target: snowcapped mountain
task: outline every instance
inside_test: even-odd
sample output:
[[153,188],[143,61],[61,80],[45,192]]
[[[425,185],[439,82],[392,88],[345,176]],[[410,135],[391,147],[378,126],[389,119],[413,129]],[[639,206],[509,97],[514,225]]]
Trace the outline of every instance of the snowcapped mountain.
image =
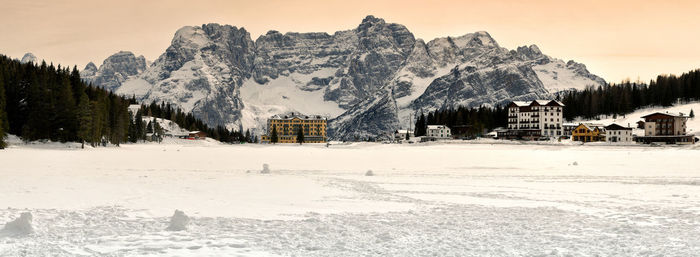
[[137,57],[131,52],[125,51],[121,51],[108,57],[98,69],[93,62],[88,63],[85,68],[81,73],[81,77],[85,80],[99,86],[109,90],[114,90],[121,86],[126,80],[133,76],[141,74],[142,72],[146,70],[146,59],[142,56]]
[[503,49],[487,32],[476,32],[457,37],[438,38],[427,42],[417,38],[403,25],[388,22],[368,15],[356,28],[332,33],[303,33],[270,31],[253,41],[245,29],[228,25],[210,24],[184,27],[177,31],[168,49],[148,67],[131,53],[121,52],[112,56],[98,69],[89,64],[82,74],[93,82],[126,95],[135,95],[145,102],[164,101],[176,104],[212,125],[224,125],[230,128],[263,129],[268,116],[291,111],[325,115],[330,119],[329,135],[336,139],[361,139],[386,135],[408,121],[410,113],[464,105],[472,106],[493,105],[516,99],[525,100],[548,97],[558,90],[604,84],[604,80],[588,72],[583,64],[567,62],[544,55],[536,46],[520,47],[516,50]]
[[30,62],[37,63],[38,61],[37,57],[32,53],[27,53],[22,57],[21,62],[22,63],[28,63]]

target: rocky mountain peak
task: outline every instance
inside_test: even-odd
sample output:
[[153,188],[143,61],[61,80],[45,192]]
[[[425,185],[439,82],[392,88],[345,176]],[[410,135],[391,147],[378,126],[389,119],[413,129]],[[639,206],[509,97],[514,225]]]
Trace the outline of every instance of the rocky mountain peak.
[[540,50],[535,44],[528,46],[519,46],[515,52],[521,59],[526,60],[535,60],[544,57],[544,56]]
[[22,63],[27,63],[31,62],[33,63],[37,63],[38,60],[36,56],[32,53],[27,53],[22,57],[21,62]]
[[102,64],[98,69],[94,63],[90,62],[81,73],[81,77],[85,80],[99,86],[109,90],[113,90],[117,88],[130,77],[140,74],[146,70],[146,60],[142,55],[137,57],[131,51],[120,51],[105,59]]
[[359,29],[363,29],[368,27],[380,24],[384,24],[385,22],[385,20],[381,18],[378,18],[372,15],[368,15],[363,19],[361,23],[358,27]]
[[98,69],[96,65],[92,62],[89,62],[85,67],[80,73],[82,77],[93,77],[97,73]]

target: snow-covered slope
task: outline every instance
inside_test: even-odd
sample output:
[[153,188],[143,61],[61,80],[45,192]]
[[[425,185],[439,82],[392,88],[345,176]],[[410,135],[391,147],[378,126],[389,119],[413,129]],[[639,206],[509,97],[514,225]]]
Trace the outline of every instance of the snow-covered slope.
[[[629,126],[634,128],[637,126],[637,122],[644,120],[640,117],[656,112],[667,113],[665,112],[674,113],[682,113],[689,116],[691,109],[697,117],[697,113],[700,109],[700,102],[694,102],[696,103],[679,104],[669,107],[652,107],[639,109],[632,113],[625,115],[617,116],[617,118],[613,118],[612,116],[602,116],[601,119],[593,120],[577,120],[577,122],[588,122],[608,125],[612,123],[616,123],[623,126]],[[688,134],[692,134],[700,137],[700,118],[696,117],[694,118],[688,118],[686,125]],[[635,129],[635,133],[638,135],[643,135],[643,129]]]
[[[143,72],[129,72],[126,81],[115,75],[106,80],[105,85],[116,85],[117,93],[137,96],[143,101],[167,101],[193,113],[210,125],[222,125],[236,129],[240,127],[261,129],[270,115],[291,111],[326,115],[330,119],[329,134],[332,138],[347,139],[383,136],[403,124],[411,113],[461,105],[473,106],[498,104],[515,99],[526,100],[549,97],[550,93],[569,88],[582,88],[588,85],[599,85],[606,82],[587,71],[584,65],[569,61],[568,63],[542,54],[536,46],[520,47],[516,50],[503,49],[487,32],[468,33],[462,36],[438,38],[427,42],[417,38],[403,25],[388,22],[373,16],[367,16],[356,28],[332,33],[303,33],[271,31],[254,41],[245,29],[227,25],[211,24],[184,27],[176,32],[170,47]],[[95,77],[102,72],[86,66],[85,75]]]

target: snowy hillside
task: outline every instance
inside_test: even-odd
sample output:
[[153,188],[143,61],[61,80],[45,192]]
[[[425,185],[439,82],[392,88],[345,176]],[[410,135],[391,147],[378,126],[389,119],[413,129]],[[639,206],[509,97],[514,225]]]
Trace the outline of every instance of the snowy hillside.
[[[696,164],[699,146],[586,146],[495,144],[359,144],[346,145],[208,145],[136,144],[113,148],[82,150],[13,147],[0,152],[0,256],[487,256],[696,256],[700,249],[700,241],[696,240],[700,226],[700,171]],[[183,218],[170,219],[176,209],[184,212],[190,222],[182,222]],[[26,212],[33,217],[30,222],[19,218]],[[263,164],[268,164],[269,173],[262,174]],[[4,226],[17,218],[15,225]],[[175,232],[173,227],[185,228]]]
[[[176,32],[167,51],[144,70],[145,60],[125,51],[109,57],[100,68],[90,63],[82,73],[87,79],[124,95],[136,95],[143,102],[166,101],[192,112],[210,125],[224,125],[230,128],[244,127],[260,130],[269,116],[290,111],[323,115],[330,119],[329,135],[337,140],[383,136],[409,121],[407,117],[419,110],[427,111],[460,105],[472,106],[501,104],[514,99],[527,100],[549,97],[550,93],[566,89],[605,84],[604,80],[588,72],[584,65],[571,61],[567,62],[544,55],[535,45],[509,50],[502,47],[487,32],[481,31],[454,37],[437,38],[426,42],[416,38],[405,26],[368,15],[356,28],[332,33],[304,33],[271,31],[253,41],[246,29],[228,25],[210,24],[183,27]],[[348,123],[360,121],[367,124]]]
[[[636,127],[636,122],[644,120],[640,117],[656,112],[666,113],[664,112],[678,113],[684,113],[687,117],[692,109],[697,117],[697,112],[700,110],[700,103],[696,102],[695,103],[679,104],[669,107],[654,107],[639,109],[632,113],[623,116],[619,116],[615,119],[611,117],[604,116],[596,120],[578,120],[575,122],[588,122],[609,125],[607,124],[615,123],[624,126]],[[700,117],[692,118],[687,120],[687,133],[695,135],[700,137]],[[639,129],[634,131],[636,135],[643,135],[643,130]]]

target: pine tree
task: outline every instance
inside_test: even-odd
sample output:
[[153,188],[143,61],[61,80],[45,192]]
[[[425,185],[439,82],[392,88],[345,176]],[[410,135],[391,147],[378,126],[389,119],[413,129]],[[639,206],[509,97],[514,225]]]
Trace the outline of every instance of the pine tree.
[[406,133],[405,139],[407,140],[410,140],[410,134],[408,130]]
[[136,135],[136,140],[145,140],[146,132],[146,126],[143,121],[142,111],[140,110],[136,112],[134,123],[135,123]]
[[62,142],[65,142],[75,140],[74,136],[77,125],[75,109],[75,103],[69,77],[64,77],[60,86],[59,93],[57,97],[55,106],[56,118],[54,121],[53,127],[57,130],[54,132],[59,134],[55,137]]
[[689,116],[691,119],[695,117],[695,115],[693,109],[691,109],[689,115]]
[[84,148],[85,141],[90,141],[92,138],[92,116],[90,102],[88,97],[86,93],[82,92],[79,99],[78,110],[77,112],[78,128],[77,136],[81,143],[81,148]]
[[301,145],[304,141],[304,134],[303,129],[301,126],[298,130],[297,134],[297,138],[296,138],[298,143]]
[[147,125],[146,133],[154,133],[154,131],[153,122],[149,121]]
[[276,125],[273,125],[272,131],[271,133],[271,137],[270,142],[274,144],[278,142],[278,137],[276,127]]
[[251,133],[250,135],[250,131],[251,130],[247,129],[245,135],[246,141],[247,143],[251,143],[252,142]]
[[155,117],[153,121],[153,126],[154,134],[159,143],[162,142],[163,130],[162,128],[157,121]]
[[9,126],[6,111],[6,101],[4,81],[2,74],[2,71],[0,71],[0,149],[4,149],[6,146],[5,140],[7,131],[9,130]]

